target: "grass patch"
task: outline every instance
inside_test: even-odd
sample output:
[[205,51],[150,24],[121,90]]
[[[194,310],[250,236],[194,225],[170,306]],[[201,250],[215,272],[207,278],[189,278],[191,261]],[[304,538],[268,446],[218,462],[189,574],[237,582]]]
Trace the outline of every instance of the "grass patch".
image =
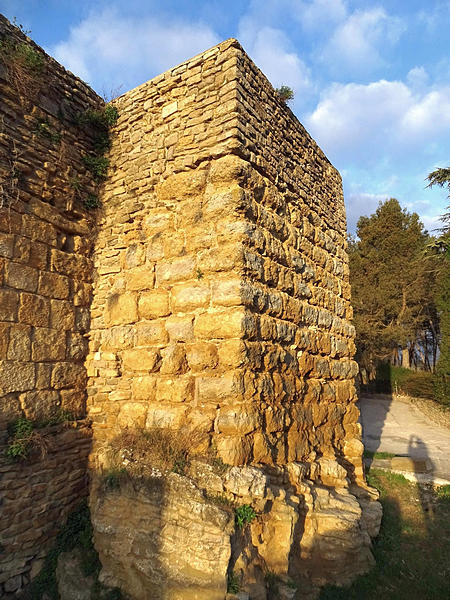
[[395,457],[396,455],[391,453],[385,452],[375,452],[365,449],[363,455],[364,458],[366,458],[389,459]]
[[371,572],[358,578],[350,588],[341,588],[329,586],[322,590],[319,600],[378,600],[382,598],[386,600],[442,600],[449,597],[450,557],[450,485],[436,490],[427,486],[420,486],[407,480],[402,475],[372,469],[368,476],[368,483],[380,490],[383,507],[383,519],[380,534],[374,544],[374,550],[376,565]]

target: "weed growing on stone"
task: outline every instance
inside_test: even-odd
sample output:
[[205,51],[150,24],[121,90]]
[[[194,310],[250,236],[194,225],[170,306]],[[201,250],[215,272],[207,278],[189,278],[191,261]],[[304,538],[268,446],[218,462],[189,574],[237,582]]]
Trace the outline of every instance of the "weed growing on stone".
[[118,469],[110,469],[103,473],[103,483],[105,490],[111,491],[112,490],[116,490],[120,488],[121,484],[127,476],[128,473],[125,467]]
[[240,584],[238,576],[232,571],[228,573],[227,578],[227,592],[232,594],[236,594],[239,593],[240,589]]
[[83,205],[88,209],[94,209],[99,208],[100,204],[99,197],[93,194],[88,194],[88,195],[83,201]]
[[132,477],[146,477],[159,476],[172,472],[183,474],[190,460],[194,456],[204,437],[203,433],[196,430],[185,428],[179,430],[161,429],[148,430],[140,429],[129,429],[122,432],[112,440],[108,449],[109,461],[112,468],[118,469],[125,467]]
[[289,86],[283,85],[279,88],[276,88],[275,92],[276,91],[279,97],[282,101],[282,102],[287,103],[294,98],[294,92]]
[[252,522],[255,517],[257,516],[254,510],[250,505],[245,504],[240,506],[235,509],[235,521],[238,528],[241,529],[246,525]]
[[268,592],[270,597],[274,597],[274,595],[279,593],[279,585],[282,581],[279,575],[271,571],[267,571],[265,574],[265,581]]
[[83,155],[82,159],[84,163],[87,168],[91,173],[94,179],[98,182],[106,178],[109,162],[107,158],[102,156]]
[[199,269],[197,269],[197,279],[200,280],[204,277],[204,276],[203,272]]
[[49,139],[53,143],[60,143],[62,136],[60,133],[54,131],[47,120],[43,119],[38,119],[36,123],[35,130],[34,130],[37,135],[41,137]]
[[51,414],[47,419],[38,422],[34,422],[25,417],[20,417],[8,425],[9,442],[5,452],[6,456],[9,460],[16,461],[26,460],[32,454],[38,454],[42,457],[46,455],[50,446],[48,439],[39,429],[59,424],[73,419],[72,413],[59,409]]

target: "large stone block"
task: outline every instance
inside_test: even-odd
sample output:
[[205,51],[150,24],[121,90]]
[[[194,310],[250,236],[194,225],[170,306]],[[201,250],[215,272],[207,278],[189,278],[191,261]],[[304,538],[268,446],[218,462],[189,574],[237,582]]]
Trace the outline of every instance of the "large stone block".
[[123,366],[125,370],[154,372],[159,370],[161,363],[161,355],[158,349],[138,348],[125,350],[123,354]]
[[26,293],[22,293],[20,296],[20,303],[18,316],[19,318],[19,322],[29,324],[38,327],[48,327],[50,316],[50,301],[46,298],[37,295]]
[[78,390],[82,390],[85,388],[87,377],[86,371],[83,365],[66,362],[57,363],[53,368],[51,379],[52,386],[56,389],[67,388],[74,388]]
[[71,302],[63,300],[52,300],[50,302],[50,327],[56,330],[65,331],[72,330],[75,325],[75,313]]
[[105,321],[109,326],[135,323],[138,319],[137,297],[136,293],[127,292],[122,294],[113,294],[107,298],[105,313]]
[[196,275],[196,260],[192,257],[182,257],[166,262],[160,261],[156,266],[156,281],[158,286],[179,281],[185,281],[194,278]]
[[216,311],[206,312],[196,316],[194,327],[194,333],[196,338],[208,340],[226,338],[239,338],[243,336],[243,323],[245,314],[244,309],[234,309],[223,312]]
[[4,289],[0,289],[0,321],[14,321],[17,319],[17,315],[19,300],[19,295],[16,291]]
[[185,284],[181,286],[174,286],[171,291],[172,307],[173,312],[189,312],[194,310],[197,308],[204,308],[209,305],[210,297],[210,290],[208,285],[204,284]]
[[163,289],[156,289],[151,291],[141,293],[138,304],[138,309],[140,318],[147,319],[154,319],[160,317],[166,316],[170,313],[169,300],[169,293]]
[[199,342],[197,343],[187,344],[186,349],[186,355],[189,367],[193,371],[201,371],[214,368],[218,362],[218,357],[217,348],[215,344],[204,342]]
[[27,418],[33,421],[43,421],[49,418],[56,412],[59,407],[59,395],[58,391],[42,390],[21,394],[20,399],[22,409]]
[[165,326],[164,321],[150,321],[148,322],[139,322],[136,328],[136,339],[137,345],[143,346],[165,344],[168,340],[168,335]]
[[8,262],[6,269],[6,278],[5,276],[6,284],[10,287],[26,291],[33,292],[37,291],[38,281],[38,270],[20,263]]
[[39,276],[38,293],[45,296],[57,299],[66,299],[69,295],[69,279],[65,276],[49,272],[41,272]]
[[33,361],[39,362],[40,361],[64,360],[66,356],[66,341],[65,332],[58,330],[47,328],[36,327],[35,330],[32,348],[32,355]]
[[31,357],[31,328],[29,325],[15,324],[10,326],[9,335],[9,342],[7,358],[14,361],[28,361]]
[[155,275],[153,266],[146,265],[138,267],[126,272],[125,277],[127,289],[131,291],[139,291],[143,290],[152,289],[154,286]]
[[12,392],[32,390],[35,384],[35,366],[33,363],[25,362],[15,362],[0,361],[0,394],[6,394]]

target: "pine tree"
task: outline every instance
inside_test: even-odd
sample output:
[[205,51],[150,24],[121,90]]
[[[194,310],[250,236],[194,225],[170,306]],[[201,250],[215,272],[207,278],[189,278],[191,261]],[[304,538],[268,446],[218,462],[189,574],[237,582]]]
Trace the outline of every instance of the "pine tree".
[[362,367],[372,371],[378,362],[397,361],[402,348],[403,364],[409,367],[409,357],[428,321],[433,318],[433,277],[423,258],[423,253],[428,237],[417,214],[404,211],[396,199],[390,199],[379,205],[375,213],[369,217],[360,217],[357,226],[358,240],[351,240],[349,246],[350,268],[355,325],[357,333],[357,357]]

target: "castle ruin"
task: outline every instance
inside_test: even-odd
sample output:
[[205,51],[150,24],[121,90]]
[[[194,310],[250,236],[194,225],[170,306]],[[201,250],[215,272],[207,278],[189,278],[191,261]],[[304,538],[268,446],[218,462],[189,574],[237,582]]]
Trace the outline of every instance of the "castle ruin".
[[[224,600],[231,572],[252,600],[267,599],[267,572],[277,575],[286,598],[302,598],[307,585],[345,584],[372,564],[371,539],[379,530],[380,510],[376,493],[365,483],[354,379],[356,372],[346,241],[346,226],[341,177],[237,41],[230,39],[113,100],[119,116],[112,132],[108,172],[100,186],[90,174],[86,157],[95,153],[95,136],[76,116],[101,109],[103,100],[34,45],[44,62],[37,87],[21,91],[11,64],[0,63],[1,100],[0,165],[3,195],[0,213],[0,443],[8,445],[8,425],[21,416],[38,423],[62,408],[77,418],[72,423],[47,425],[47,454],[21,463],[1,459],[0,590],[11,597],[36,575],[55,535],[56,527],[88,492],[88,473],[94,540],[102,565],[101,580],[136,599]],[[195,432],[198,454],[182,472],[159,473],[106,492],[103,483],[110,444],[127,431]],[[234,506],[250,506],[257,517],[237,533],[233,513],[216,498],[225,498]],[[33,44],[2,18],[0,34],[16,44]],[[85,200],[98,193],[102,206],[93,210]],[[201,456],[211,456],[224,467],[219,470]]]

